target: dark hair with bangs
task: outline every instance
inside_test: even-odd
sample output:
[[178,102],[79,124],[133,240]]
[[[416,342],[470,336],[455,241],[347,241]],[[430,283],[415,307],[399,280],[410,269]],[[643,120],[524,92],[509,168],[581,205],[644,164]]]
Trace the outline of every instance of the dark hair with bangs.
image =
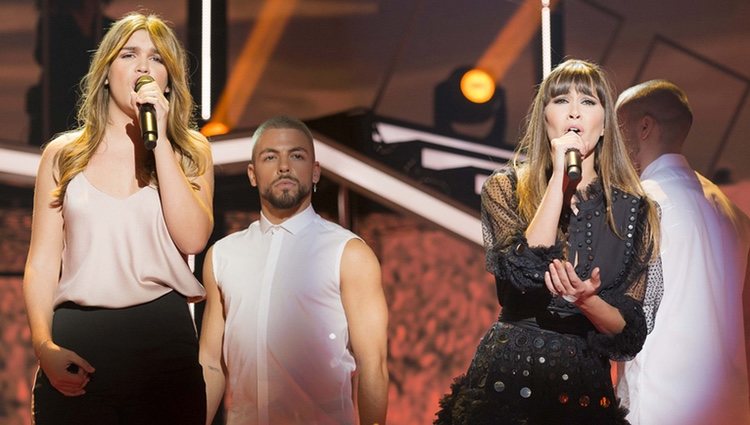
[[[569,59],[557,66],[540,84],[527,116],[525,130],[518,144],[513,162],[518,178],[517,190],[519,203],[519,209],[526,222],[530,222],[534,216],[544,194],[552,172],[551,141],[547,133],[544,114],[545,107],[556,96],[567,94],[574,88],[581,93],[598,98],[604,110],[604,131],[594,151],[595,159],[594,167],[603,189],[607,208],[608,221],[614,233],[620,235],[620,229],[616,229],[610,208],[613,189],[618,189],[640,197],[645,197],[637,172],[632,164],[617,124],[613,89],[604,70],[594,63],[575,59]],[[658,229],[658,219],[655,208],[649,208],[649,221],[651,229]]]

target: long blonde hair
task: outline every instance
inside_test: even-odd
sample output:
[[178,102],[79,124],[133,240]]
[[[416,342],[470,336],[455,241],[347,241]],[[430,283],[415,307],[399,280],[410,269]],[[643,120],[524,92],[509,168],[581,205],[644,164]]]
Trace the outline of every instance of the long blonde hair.
[[572,88],[587,95],[595,95],[600,101],[604,109],[604,133],[597,144],[594,154],[594,168],[600,180],[607,208],[607,220],[614,233],[620,236],[620,229],[616,228],[611,207],[613,190],[617,189],[646,199],[650,206],[648,210],[648,234],[646,238],[654,247],[658,246],[659,221],[656,209],[646,196],[641,186],[638,174],[632,164],[617,123],[613,91],[605,73],[597,64],[581,60],[570,59],[557,66],[541,83],[528,114],[526,128],[516,150],[513,164],[518,176],[517,193],[521,215],[527,222],[531,221],[544,195],[552,170],[551,142],[547,134],[544,113],[545,106],[556,96],[568,93]]
[[[186,54],[173,31],[160,17],[152,14],[130,13],[115,22],[104,36],[92,59],[87,75],[81,81],[82,94],[78,109],[79,134],[60,149],[55,158],[57,168],[56,179],[57,187],[53,192],[55,206],[62,206],[67,186],[73,177],[84,170],[103,139],[108,118],[109,91],[105,84],[111,64],[133,33],[139,30],[147,31],[162,59],[169,76],[169,104],[167,135],[173,149],[180,154],[182,170],[188,178],[201,175],[207,170],[210,147],[206,139],[196,131],[193,119],[194,105],[188,87]],[[144,171],[148,174],[150,184],[158,184],[153,156],[149,155]]]

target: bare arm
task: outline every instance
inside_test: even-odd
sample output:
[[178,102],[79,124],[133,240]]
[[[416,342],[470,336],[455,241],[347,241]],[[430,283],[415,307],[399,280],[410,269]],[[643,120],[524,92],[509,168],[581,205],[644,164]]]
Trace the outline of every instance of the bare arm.
[[[564,191],[566,183],[565,175],[564,158],[565,151],[572,147],[581,150],[582,143],[581,139],[575,132],[569,132],[564,135],[551,141],[551,146],[553,161],[553,171],[542,199],[533,218],[529,224],[525,234],[529,246],[550,246],[555,245],[560,214],[564,205],[565,197]],[[526,172],[542,172],[538,170],[530,170]],[[587,176],[584,180],[590,181],[591,177]],[[585,185],[583,180],[580,184]]]
[[[31,241],[25,269],[23,291],[32,339],[32,345],[42,368],[54,387],[67,396],[83,395],[89,374],[95,370],[88,363],[73,352],[58,346],[53,342],[51,331],[54,295],[60,274],[64,235],[62,214],[59,208],[50,205],[53,201],[52,192],[56,186],[54,179],[54,156],[70,136],[66,135],[54,141],[44,150],[38,171],[35,186]],[[72,363],[79,365],[81,370],[76,374],[69,373],[64,369]]]
[[[131,92],[130,104],[134,114],[138,117],[138,104],[152,103],[156,112],[158,133],[157,144],[153,150],[159,183],[159,191],[166,224],[170,235],[178,249],[184,254],[197,254],[205,248],[213,228],[212,202],[214,185],[213,164],[208,141],[197,132],[191,132],[193,136],[199,137],[205,148],[201,154],[206,156],[206,167],[204,174],[189,179],[181,169],[179,155],[172,148],[167,136],[169,110],[170,106],[163,89],[155,81],[145,85],[137,92]],[[191,186],[192,181],[201,187],[196,190]]]
[[352,239],[347,244],[342,257],[341,268],[341,284],[342,300],[348,323],[351,344],[359,371],[357,398],[359,416],[361,425],[385,424],[388,398],[387,333],[388,311],[382,287],[380,267],[377,258],[369,247],[360,239]]
[[205,258],[203,270],[203,281],[206,291],[206,298],[201,330],[199,360],[202,366],[207,395],[207,410],[206,425],[211,424],[221,402],[225,389],[225,374],[222,359],[222,347],[225,321],[220,292],[214,277],[212,260],[213,248],[209,248]]
[[196,191],[191,185],[191,180],[186,177],[181,168],[178,156],[171,148],[170,144],[164,139],[160,139],[154,151],[159,182],[159,191],[167,227],[171,236],[179,250],[185,254],[195,254],[201,252],[205,247],[213,228],[213,220],[212,207],[214,184],[213,163],[210,157],[210,149],[207,167],[204,174],[191,179],[200,186]]
[[555,173],[551,178],[538,208],[525,233],[526,238],[529,246],[551,246],[555,244],[557,236],[557,230],[564,200],[563,185],[563,175]]

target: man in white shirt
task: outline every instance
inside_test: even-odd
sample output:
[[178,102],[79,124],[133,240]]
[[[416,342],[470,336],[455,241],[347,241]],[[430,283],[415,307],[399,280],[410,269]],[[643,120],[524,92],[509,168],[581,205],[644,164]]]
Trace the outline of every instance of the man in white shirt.
[[624,90],[617,101],[617,113],[623,134],[630,147],[646,193],[659,204],[661,211],[661,235],[660,250],[664,276],[664,293],[656,318],[655,328],[646,340],[642,350],[633,360],[621,364],[617,394],[630,411],[627,419],[634,425],[669,425],[750,424],[745,338],[742,302],[750,244],[748,219],[709,181],[696,174],[680,151],[691,126],[693,117],[686,95],[679,87],[666,80],[652,80]]
[[315,158],[312,134],[302,121],[287,117],[275,117],[262,124],[253,135],[252,158],[247,170],[251,184],[259,190],[262,217],[246,229],[223,238],[208,250],[204,265],[203,280],[207,293],[200,343],[200,357],[207,389],[208,419],[210,425],[224,393],[228,425],[253,424],[267,425],[316,424],[384,424],[387,406],[388,372],[386,362],[387,308],[381,282],[380,266],[372,250],[356,235],[316,214],[311,205],[311,193],[320,177],[320,167]]

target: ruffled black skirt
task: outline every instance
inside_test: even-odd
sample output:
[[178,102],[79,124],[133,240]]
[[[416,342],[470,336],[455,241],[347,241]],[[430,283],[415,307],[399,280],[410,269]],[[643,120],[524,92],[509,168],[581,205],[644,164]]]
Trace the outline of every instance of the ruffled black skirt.
[[481,341],[467,373],[457,378],[451,388],[451,393],[442,398],[435,423],[441,425],[575,425],[629,424],[625,419],[627,411],[619,407],[611,382],[609,359],[589,349],[585,338],[516,324],[496,322]]

